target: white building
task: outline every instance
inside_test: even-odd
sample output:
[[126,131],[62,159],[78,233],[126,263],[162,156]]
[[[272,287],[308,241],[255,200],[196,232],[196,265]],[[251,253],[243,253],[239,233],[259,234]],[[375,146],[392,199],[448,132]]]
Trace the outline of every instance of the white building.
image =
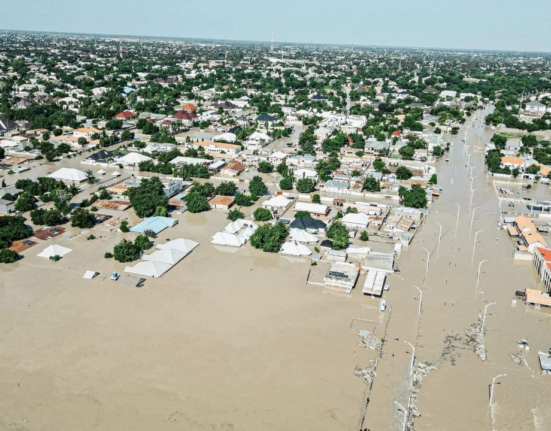
[[526,104],[525,110],[529,112],[538,113],[545,113],[546,109],[546,105],[543,104],[537,101],[533,101]]
[[354,287],[359,276],[359,270],[357,266],[352,264],[342,262],[338,262],[333,264],[324,279],[325,288],[342,292],[350,293]]

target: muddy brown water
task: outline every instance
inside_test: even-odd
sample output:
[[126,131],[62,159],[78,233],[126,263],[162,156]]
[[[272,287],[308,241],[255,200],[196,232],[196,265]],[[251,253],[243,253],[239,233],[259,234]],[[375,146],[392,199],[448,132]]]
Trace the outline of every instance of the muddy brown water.
[[[536,286],[529,264],[513,265],[513,244],[504,231],[497,231],[498,203],[492,184],[484,175],[482,153],[471,157],[477,177],[473,207],[480,207],[475,216],[473,233],[483,228],[471,266],[473,240],[469,236],[469,183],[460,136],[456,138],[449,163],[440,162],[439,181],[444,190],[410,248],[402,253],[399,273],[388,278],[387,312],[378,314],[378,300],[363,297],[358,286],[351,295],[335,294],[305,283],[309,267],[308,261],[260,253],[247,246],[238,250],[211,247],[209,238],[228,223],[222,213],[178,215],[179,225],[159,235],[158,242],[183,236],[201,242],[200,247],[160,279],[148,280],[140,290],[103,280],[113,271],[123,272],[124,265],[102,258],[124,235],[93,229],[98,240],[88,241],[76,229],[52,241],[74,250],[56,264],[35,256],[50,243],[42,242],[25,252],[25,259],[0,273],[0,429],[13,430],[290,430],[359,430],[359,424],[372,431],[402,429],[403,414],[397,410],[395,402],[408,406],[412,349],[404,341],[416,346],[416,362],[434,362],[438,367],[423,379],[415,405],[422,416],[415,419],[415,430],[550,430],[551,379],[539,373],[536,351],[549,349],[550,312],[510,304],[515,290]],[[487,361],[483,363],[466,343],[464,330],[477,321],[486,304],[493,302],[485,321]],[[359,347],[357,330],[369,330],[385,340],[382,354]],[[379,358],[371,394],[355,372]],[[517,340],[528,338],[531,349],[523,354],[528,366],[518,366],[509,356],[518,353]],[[493,406],[488,406],[488,384],[498,374],[506,374],[495,387]],[[91,281],[81,279],[86,269],[101,271],[101,276]],[[475,290],[478,262],[489,259],[483,266],[478,294]],[[423,289],[423,311],[418,319],[419,294],[413,284]],[[428,275],[425,281],[425,246],[431,254]],[[455,237],[456,201],[461,207],[458,233]],[[437,252],[438,224],[443,226],[441,245]],[[61,164],[82,167],[72,159]],[[485,141],[492,131],[480,129]],[[360,417],[368,397],[367,415]]]

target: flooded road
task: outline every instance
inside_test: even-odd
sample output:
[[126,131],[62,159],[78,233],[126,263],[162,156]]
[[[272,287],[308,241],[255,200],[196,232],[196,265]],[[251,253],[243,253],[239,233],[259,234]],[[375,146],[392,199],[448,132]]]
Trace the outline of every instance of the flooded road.
[[[454,139],[448,162],[439,161],[438,181],[444,192],[431,207],[431,214],[400,261],[400,278],[391,276],[392,288],[386,298],[392,309],[384,353],[377,370],[364,427],[371,430],[399,430],[403,428],[404,412],[409,406],[408,427],[417,430],[551,430],[551,378],[540,374],[537,350],[548,351],[550,344],[551,314],[547,311],[528,308],[520,301],[515,305],[511,304],[515,291],[535,286],[530,264],[514,265],[513,260],[513,244],[505,231],[498,229],[499,207],[492,181],[485,174],[483,149],[476,144],[488,142],[493,133],[477,120],[468,135],[467,142],[473,174],[472,186],[474,193],[471,206],[471,183],[463,139],[463,132]],[[510,356],[520,354],[517,341],[524,338],[529,339],[531,350],[523,353],[526,364],[518,365]],[[412,349],[405,341],[415,346],[415,371],[417,376],[420,365],[430,370],[422,380],[410,378]],[[494,377],[503,374],[494,387],[493,403],[489,406],[489,387]],[[487,305],[483,338],[479,335],[482,316]],[[423,290],[422,313],[418,316],[420,295],[414,284]],[[441,243],[438,251],[439,223],[442,227]],[[425,280],[427,251],[431,255]],[[478,290],[476,281],[479,264],[481,268]],[[487,356],[484,362],[473,350]],[[474,238],[478,231],[476,248]]]

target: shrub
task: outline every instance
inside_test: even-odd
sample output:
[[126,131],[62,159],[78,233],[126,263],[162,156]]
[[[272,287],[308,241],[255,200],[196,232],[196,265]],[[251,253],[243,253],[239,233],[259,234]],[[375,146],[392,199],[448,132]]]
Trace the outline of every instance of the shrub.
[[144,251],[150,249],[153,245],[153,244],[147,236],[143,235],[140,235],[135,239],[134,244],[140,249],[138,250]]
[[232,222],[237,220],[240,219],[244,219],[245,217],[244,213],[243,213],[237,209],[232,209],[234,210],[230,210],[228,213],[227,219],[232,221]]
[[15,252],[6,248],[7,249],[1,249],[0,252],[0,263],[13,263],[15,262],[19,259],[19,255]]
[[268,221],[272,219],[272,214],[269,209],[262,208],[258,208],[254,211],[253,215],[255,220],[258,221]]

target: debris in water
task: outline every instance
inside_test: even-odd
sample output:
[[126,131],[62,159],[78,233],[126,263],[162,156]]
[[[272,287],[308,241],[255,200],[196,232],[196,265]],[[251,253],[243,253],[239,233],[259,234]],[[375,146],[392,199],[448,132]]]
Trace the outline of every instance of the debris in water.
[[371,332],[367,330],[359,330],[358,333],[359,339],[358,346],[369,349],[374,350],[380,351],[382,348],[382,341]]

